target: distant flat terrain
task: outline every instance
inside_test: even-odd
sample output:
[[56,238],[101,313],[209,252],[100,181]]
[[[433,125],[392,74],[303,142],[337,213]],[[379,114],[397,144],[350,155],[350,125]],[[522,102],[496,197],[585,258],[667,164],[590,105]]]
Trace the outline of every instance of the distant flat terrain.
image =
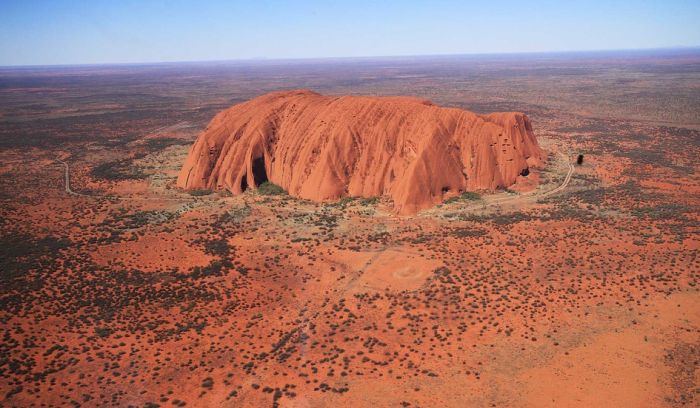
[[[533,407],[681,407],[698,405],[700,334],[700,176],[700,51],[691,49],[624,52],[199,63],[142,65],[0,68],[0,406],[184,406]],[[174,184],[191,145],[217,111],[268,92],[299,87],[330,95],[410,95],[481,113],[516,111],[527,113],[548,162],[508,189],[460,195],[413,216],[397,216],[388,197],[349,198],[319,204],[269,190],[233,196],[225,192],[181,191]]]

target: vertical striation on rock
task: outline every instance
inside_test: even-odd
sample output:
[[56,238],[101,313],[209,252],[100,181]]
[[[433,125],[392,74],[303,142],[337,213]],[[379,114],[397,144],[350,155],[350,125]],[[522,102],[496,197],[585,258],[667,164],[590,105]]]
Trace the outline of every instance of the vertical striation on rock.
[[542,164],[546,156],[536,142],[528,116],[521,113],[508,112],[479,115],[461,109],[439,107],[428,101],[409,97],[324,96],[307,90],[270,93],[234,106],[216,115],[192,147],[177,180],[177,186],[186,189],[227,189],[236,195],[267,180],[285,188],[291,195],[316,201],[334,200],[344,196],[390,196],[399,214],[412,214],[441,202],[446,192],[491,189],[511,186],[525,169]]

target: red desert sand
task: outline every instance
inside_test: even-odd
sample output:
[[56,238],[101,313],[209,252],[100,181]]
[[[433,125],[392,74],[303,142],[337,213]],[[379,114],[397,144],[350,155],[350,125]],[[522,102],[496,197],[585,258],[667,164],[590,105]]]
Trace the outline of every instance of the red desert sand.
[[528,117],[523,113],[505,112],[480,115],[462,109],[439,107],[426,100],[409,97],[325,96],[306,90],[271,93],[234,106],[216,115],[194,144],[177,180],[178,187],[190,189],[230,190],[234,195],[269,181],[282,187],[294,196],[317,201],[334,200],[344,196],[364,197],[391,196],[397,213],[410,214],[442,202],[445,195],[469,190],[492,189],[511,186],[521,174],[526,176],[530,167],[542,165],[545,155],[538,145]]

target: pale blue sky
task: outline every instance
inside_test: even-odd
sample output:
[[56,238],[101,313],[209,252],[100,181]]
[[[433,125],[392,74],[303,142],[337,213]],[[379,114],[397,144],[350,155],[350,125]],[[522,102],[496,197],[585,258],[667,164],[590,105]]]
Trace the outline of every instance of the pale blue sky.
[[585,2],[555,1],[485,1],[411,0],[378,2],[361,0],[347,1],[280,1],[261,0],[235,1],[101,1],[66,1],[0,0],[0,65],[112,63],[220,60],[260,58],[298,58],[528,52],[683,47],[700,45],[700,0],[632,1],[598,0]]

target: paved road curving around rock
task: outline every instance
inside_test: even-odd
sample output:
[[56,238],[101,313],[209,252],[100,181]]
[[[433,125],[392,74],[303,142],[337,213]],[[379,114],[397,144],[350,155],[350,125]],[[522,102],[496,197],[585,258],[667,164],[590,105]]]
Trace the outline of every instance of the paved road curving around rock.
[[[575,169],[569,158],[566,154],[559,153],[566,161],[568,168],[565,178],[561,184],[550,190],[543,192],[535,192],[517,195],[497,197],[490,200],[472,204],[462,209],[465,209],[496,204],[500,204],[527,198],[537,198],[546,197],[564,190],[569,184]],[[70,180],[70,172],[68,163],[58,158],[55,160],[64,166],[65,176],[64,175],[65,185],[65,192],[74,196],[98,198],[107,198],[121,200],[146,201],[152,200],[169,201],[186,201],[200,199],[202,197],[181,197],[177,198],[167,197],[126,197],[111,195],[90,195],[77,192],[71,189]]]
[[561,191],[567,187],[570,182],[575,168],[573,164],[568,160],[568,156],[565,156],[567,160],[567,163],[569,168],[566,176],[565,179],[561,185],[549,191],[543,193],[539,196],[546,196],[557,193],[557,192]]
[[559,153],[565,160],[567,164],[567,173],[562,183],[553,189],[542,192],[535,191],[522,194],[510,195],[497,197],[487,200],[481,200],[472,204],[459,208],[461,209],[465,209],[488,206],[496,204],[501,204],[525,199],[540,198],[555,194],[564,190],[570,183],[575,167],[570,161],[568,156],[563,153]]
[[69,167],[68,163],[62,160],[57,158],[56,161],[60,163],[64,166],[65,174],[64,178],[65,184],[65,192],[71,195],[78,196],[90,197],[92,196],[76,192],[71,189],[70,182],[70,174]]
[[113,195],[85,194],[72,190],[70,183],[70,172],[68,163],[58,158],[55,160],[64,166],[65,174],[64,181],[65,179],[65,192],[70,195],[97,199],[100,198],[127,201],[170,201],[181,202],[186,201],[207,200],[206,197],[134,197],[128,197]]

